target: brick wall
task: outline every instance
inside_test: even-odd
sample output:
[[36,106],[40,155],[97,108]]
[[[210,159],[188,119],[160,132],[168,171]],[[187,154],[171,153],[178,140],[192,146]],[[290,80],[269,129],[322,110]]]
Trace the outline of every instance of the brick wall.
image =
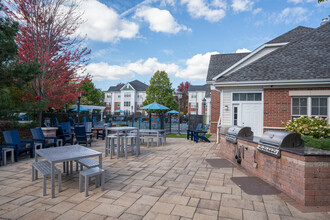
[[[261,153],[256,150],[257,144],[242,140],[238,140],[238,145],[243,150],[244,147],[244,157],[242,160],[240,165],[237,164],[235,159],[236,145],[226,141],[225,139],[225,135],[221,135],[220,144],[220,156],[227,159],[244,168],[254,175],[260,178],[284,192],[299,203],[308,206],[326,206],[330,205],[330,156],[302,156],[282,151],[280,159]],[[256,151],[256,161],[258,164],[257,168],[253,168],[254,158],[254,151]]]
[[114,102],[114,111],[121,109],[120,108],[119,106],[118,108],[118,103],[120,102]]
[[264,126],[267,127],[282,127],[282,122],[287,122],[291,117],[291,98],[289,95],[289,90],[291,89],[264,89]]
[[[310,88],[306,89],[299,88],[295,89],[264,89],[264,127],[282,127],[282,122],[286,123],[289,120],[291,120],[291,96],[289,96],[289,91],[298,90],[329,90],[329,88]],[[265,131],[270,129],[266,129],[263,131]]]
[[217,126],[218,120],[220,116],[220,94],[219,92],[215,90],[211,90],[211,107],[210,128],[210,133],[216,133],[217,131]]

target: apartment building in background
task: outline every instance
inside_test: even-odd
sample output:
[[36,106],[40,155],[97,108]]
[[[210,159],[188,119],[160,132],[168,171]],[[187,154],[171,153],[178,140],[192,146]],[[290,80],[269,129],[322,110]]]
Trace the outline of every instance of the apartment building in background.
[[[198,115],[202,115],[205,114],[207,118],[207,124],[210,120],[210,104],[211,100],[210,95],[210,86],[206,84],[204,85],[190,85],[188,89],[188,114]],[[205,97],[205,109],[203,109],[203,100]]]
[[145,102],[146,96],[146,92],[148,85],[138,80],[133,80],[135,81],[128,82],[122,86],[110,86],[108,90],[104,92],[105,96],[104,100],[106,107],[106,113],[114,114],[116,110],[122,110],[129,114],[140,112],[142,114],[146,113],[139,108],[143,106],[142,104],[144,100]]

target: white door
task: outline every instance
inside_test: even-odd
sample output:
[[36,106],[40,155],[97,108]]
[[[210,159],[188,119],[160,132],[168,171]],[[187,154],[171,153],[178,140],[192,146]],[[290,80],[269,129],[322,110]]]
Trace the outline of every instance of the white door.
[[254,136],[261,136],[263,132],[262,131],[262,116],[263,118],[262,109],[262,103],[242,103],[241,106],[241,114],[242,116],[240,122],[241,120],[241,125],[244,126],[251,127],[251,129],[254,133]]

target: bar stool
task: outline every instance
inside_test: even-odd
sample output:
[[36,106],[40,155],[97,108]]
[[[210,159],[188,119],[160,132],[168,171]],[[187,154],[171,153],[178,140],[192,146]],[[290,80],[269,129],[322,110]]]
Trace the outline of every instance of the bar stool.
[[[126,136],[124,136],[125,142],[124,146],[125,150],[124,148],[125,152],[125,159],[127,159],[127,148],[130,146],[132,154],[133,155],[134,150],[134,146],[136,149],[136,144],[137,140],[136,139],[138,138],[136,134],[129,134]],[[128,141],[130,138],[131,143],[132,144],[128,145]]]
[[80,171],[79,176],[79,192],[82,192],[82,177],[84,177],[85,181],[85,194],[86,198],[88,196],[89,178],[92,177],[96,177],[95,179],[96,183],[96,187],[100,186],[99,185],[100,175],[101,177],[101,190],[104,191],[104,185],[105,171],[102,169],[98,167],[94,167],[86,170]]

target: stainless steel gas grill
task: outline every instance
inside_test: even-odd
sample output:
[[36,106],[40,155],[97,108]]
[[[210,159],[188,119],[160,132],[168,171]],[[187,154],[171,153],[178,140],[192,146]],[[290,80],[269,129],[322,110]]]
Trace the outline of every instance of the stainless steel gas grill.
[[235,126],[231,126],[228,130],[226,136],[226,140],[230,142],[235,144],[237,143],[237,139],[238,137],[251,140],[253,139],[253,132],[252,132],[250,127]]
[[281,148],[293,148],[304,147],[304,143],[302,139],[301,140],[301,135],[297,133],[286,132],[280,131],[275,131],[269,130],[271,131],[266,131],[262,136],[259,142],[257,149],[261,152],[265,153],[272,156],[280,158],[281,156]]

